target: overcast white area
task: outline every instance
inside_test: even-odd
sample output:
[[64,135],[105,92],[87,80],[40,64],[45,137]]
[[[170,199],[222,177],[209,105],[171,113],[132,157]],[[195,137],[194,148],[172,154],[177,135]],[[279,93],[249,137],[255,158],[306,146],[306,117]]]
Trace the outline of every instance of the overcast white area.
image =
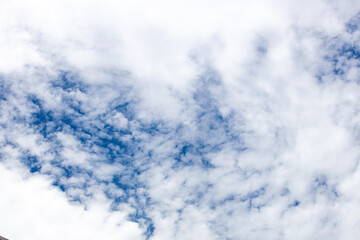
[[263,240],[358,240],[360,232],[360,0],[267,0],[259,1],[223,0],[175,1],[155,0],[93,1],[87,0],[0,0],[0,235],[13,240],[143,239],[158,240]]

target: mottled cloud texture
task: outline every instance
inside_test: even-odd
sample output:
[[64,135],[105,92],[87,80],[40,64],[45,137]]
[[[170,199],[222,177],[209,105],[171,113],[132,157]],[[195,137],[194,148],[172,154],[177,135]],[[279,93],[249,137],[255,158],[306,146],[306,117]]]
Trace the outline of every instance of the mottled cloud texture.
[[13,240],[103,239],[200,240],[304,240],[357,240],[360,234],[360,0],[285,1],[281,0],[261,1],[187,1],[140,1],[0,0],[0,235]]

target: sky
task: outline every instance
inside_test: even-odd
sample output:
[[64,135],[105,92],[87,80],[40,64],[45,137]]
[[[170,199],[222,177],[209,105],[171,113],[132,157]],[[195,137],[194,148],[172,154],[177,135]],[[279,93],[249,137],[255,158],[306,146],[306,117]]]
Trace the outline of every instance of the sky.
[[0,0],[0,235],[13,240],[107,239],[140,240],[357,240],[360,233],[360,2],[356,0],[206,0],[184,1],[162,0],[76,0]]

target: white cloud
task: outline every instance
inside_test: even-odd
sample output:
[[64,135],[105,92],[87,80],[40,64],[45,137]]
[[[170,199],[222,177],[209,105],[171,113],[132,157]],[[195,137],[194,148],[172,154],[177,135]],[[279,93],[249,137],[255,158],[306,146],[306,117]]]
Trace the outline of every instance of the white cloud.
[[[348,31],[346,25],[360,10],[360,1],[215,1],[93,1],[27,1],[15,0],[0,2],[0,35],[5,37],[0,40],[0,142],[1,146],[0,185],[8,197],[0,201],[0,212],[9,219],[22,219],[15,225],[3,220],[3,234],[11,239],[24,239],[26,235],[41,239],[73,238],[139,239],[146,229],[154,228],[151,239],[302,239],[357,239],[360,208],[357,193],[359,142],[359,31]],[[69,200],[78,200],[90,209],[86,211],[80,206],[69,204]],[[33,164],[41,170],[31,174],[24,170]],[[25,163],[26,156],[36,157],[36,163]],[[52,183],[64,188],[65,194],[57,189]]]
[[24,174],[27,175],[24,170],[9,169],[0,164],[0,191],[3,193],[0,201],[1,216],[1,227],[2,235],[10,239],[27,239],[31,238],[38,239],[88,239],[142,239],[141,230],[137,224],[126,220],[126,212],[119,213],[109,212],[109,202],[105,199],[94,199],[93,203],[89,204],[88,210],[84,210],[84,207],[78,204],[72,204],[67,201],[65,194],[54,187],[50,187],[50,181],[45,177],[37,175],[24,178]]

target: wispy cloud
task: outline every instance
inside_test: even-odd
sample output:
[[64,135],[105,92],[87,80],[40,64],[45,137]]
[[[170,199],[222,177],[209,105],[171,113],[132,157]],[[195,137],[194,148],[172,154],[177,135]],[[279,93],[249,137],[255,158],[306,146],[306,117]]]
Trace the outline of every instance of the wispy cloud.
[[0,191],[2,196],[0,200],[1,234],[12,239],[83,239],[315,239],[356,239],[359,234],[359,196],[354,189],[358,189],[359,127],[359,19],[360,5],[359,1],[242,1],[200,1],[196,2],[142,1],[104,1],[100,3],[93,1],[15,1],[0,3],[0,78]]

